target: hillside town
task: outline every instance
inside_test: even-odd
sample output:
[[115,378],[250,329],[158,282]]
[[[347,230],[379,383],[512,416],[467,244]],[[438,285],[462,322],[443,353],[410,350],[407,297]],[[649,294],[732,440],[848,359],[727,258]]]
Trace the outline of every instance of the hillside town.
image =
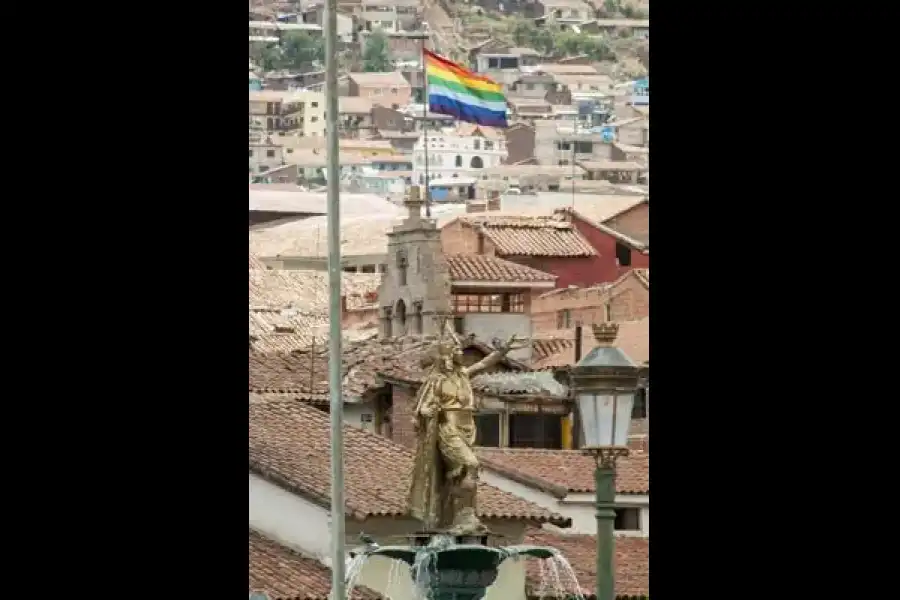
[[[357,573],[350,550],[361,545],[374,549],[446,533],[492,547],[549,547],[565,558],[568,598],[647,599],[649,589],[649,4],[625,0],[337,0],[338,158],[329,170],[325,81],[325,8],[321,0],[249,0],[249,589],[251,598],[322,600],[332,599],[333,532],[330,407],[343,405],[343,478],[347,567],[359,579],[349,598],[414,600],[412,588],[398,584],[395,566],[372,559]],[[532,557],[495,569],[484,599],[527,600],[549,597],[545,564]],[[340,357],[329,356],[329,265],[327,185],[339,186],[340,267]],[[441,436],[433,458],[455,508],[432,514],[418,509],[416,487],[433,422],[441,434],[450,426],[457,450]],[[329,361],[341,364],[340,402],[330,405]],[[602,426],[598,398],[612,398],[611,428]],[[459,385],[443,405],[447,380]]]

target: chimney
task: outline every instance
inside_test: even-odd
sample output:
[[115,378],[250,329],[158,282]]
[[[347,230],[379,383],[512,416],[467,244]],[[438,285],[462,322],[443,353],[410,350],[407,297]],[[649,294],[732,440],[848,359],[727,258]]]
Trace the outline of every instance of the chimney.
[[499,190],[489,190],[488,195],[486,210],[489,211],[499,211],[501,206],[500,194]]
[[618,323],[610,322],[599,323],[592,326],[594,336],[598,346],[603,347],[612,347],[618,333],[619,327]]
[[485,201],[482,199],[476,199],[467,201],[466,206],[466,212],[469,213],[484,212],[486,209]]

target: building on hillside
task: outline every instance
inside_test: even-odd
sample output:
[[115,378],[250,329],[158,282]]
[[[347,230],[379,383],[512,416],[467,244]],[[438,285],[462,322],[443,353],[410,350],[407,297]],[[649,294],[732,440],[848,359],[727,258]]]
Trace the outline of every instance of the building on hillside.
[[249,122],[251,130],[282,134],[289,133],[299,136],[324,136],[325,127],[324,108],[324,95],[318,92],[299,91],[285,92],[269,90],[249,91]]
[[649,19],[597,19],[589,23],[585,23],[584,30],[587,33],[597,33],[605,36],[616,35],[620,32],[624,32],[638,39],[649,40],[650,23]]
[[604,225],[625,235],[649,246],[649,200],[648,198],[636,204],[620,211],[602,221]]
[[510,165],[518,165],[526,162],[531,163],[535,162],[535,126],[524,123],[515,123],[505,130],[504,134],[506,138],[508,155],[504,163]]
[[339,104],[339,124],[341,138],[368,138],[372,136],[374,127],[373,102],[368,98],[353,96],[342,96],[338,98]]
[[562,26],[578,25],[583,22],[594,18],[594,8],[588,2],[581,0],[539,0],[530,5],[530,10],[525,14],[535,19],[538,24],[552,23]]
[[539,164],[554,165],[567,165],[573,162],[607,160],[611,159],[611,143],[605,140],[601,129],[584,127],[571,120],[539,120],[535,122],[535,158]]
[[263,136],[263,138],[257,142],[250,141],[249,146],[249,174],[252,176],[260,173],[264,173],[270,170],[284,165],[283,148],[275,143],[267,136]]
[[[554,512],[572,519],[571,533],[597,535],[596,511],[596,492],[594,476],[594,458],[575,450],[561,450],[509,448],[478,448],[478,454],[482,467],[482,480]],[[639,451],[635,445],[630,455],[619,459],[616,466],[616,519],[614,524],[615,534],[649,538],[649,452]]]
[[[442,180],[470,177],[477,180],[483,178],[483,169],[501,165],[507,156],[506,141],[503,135],[497,129],[461,123],[454,129],[447,129],[441,132],[427,133],[428,171],[429,181],[433,179]],[[419,185],[425,185],[425,140],[424,136],[416,142],[413,150],[414,166],[413,182]]]
[[[328,566],[330,562],[330,465],[329,460],[330,424],[328,414],[294,400],[256,400],[249,403],[249,529]],[[411,451],[381,436],[347,425],[344,429],[344,487],[346,507],[345,529],[347,548],[354,547],[363,531],[380,544],[421,531],[421,523],[409,516],[407,498],[413,455]],[[541,527],[545,522],[560,527],[570,526],[570,520],[493,486],[481,483],[478,492],[478,515],[488,528],[509,543],[522,543],[528,527]],[[522,597],[525,586],[525,561],[506,561],[501,567],[497,580],[485,596],[486,600],[508,600]],[[386,596],[392,561],[375,559],[367,562],[356,582]],[[405,591],[392,588],[390,596],[398,600],[413,600],[411,588]],[[378,481],[378,493],[372,493],[372,481]]]
[[647,169],[644,165],[636,162],[628,161],[598,160],[589,160],[576,162],[584,170],[586,179],[605,181],[616,184],[639,183]]
[[412,30],[416,28],[422,8],[419,0],[362,0],[359,12],[359,19],[365,31],[373,31],[379,28],[386,33]]
[[482,73],[504,86],[510,86],[522,76],[522,68],[533,68],[539,63],[540,53],[530,48],[522,48],[514,47],[510,48],[486,46],[475,51],[474,68],[478,73]]
[[412,95],[412,90],[409,83],[399,72],[386,72],[382,73],[349,73],[348,96],[367,98],[374,104],[378,104],[396,109],[409,103]]

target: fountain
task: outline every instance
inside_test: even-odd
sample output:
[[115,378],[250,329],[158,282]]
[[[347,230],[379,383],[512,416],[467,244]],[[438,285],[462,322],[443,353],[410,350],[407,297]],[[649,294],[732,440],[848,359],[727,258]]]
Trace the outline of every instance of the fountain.
[[[390,600],[482,600],[498,578],[501,564],[508,560],[518,561],[528,557],[541,561],[537,596],[583,599],[575,574],[566,559],[554,548],[526,545],[493,546],[488,543],[492,536],[476,515],[479,464],[473,449],[475,438],[475,401],[469,376],[496,364],[509,350],[519,347],[515,336],[480,362],[468,367],[463,366],[460,343],[446,321],[442,325],[442,337],[423,366],[431,367],[417,395],[413,422],[418,436],[409,495],[410,514],[424,524],[426,532],[412,537],[409,545],[378,546],[372,539],[361,536],[365,545],[352,552],[347,571],[348,598],[369,559],[381,557],[392,560],[386,585],[379,591]],[[412,584],[411,594],[408,585],[400,586],[400,580],[408,577]],[[512,592],[504,591],[503,598],[509,597]]]

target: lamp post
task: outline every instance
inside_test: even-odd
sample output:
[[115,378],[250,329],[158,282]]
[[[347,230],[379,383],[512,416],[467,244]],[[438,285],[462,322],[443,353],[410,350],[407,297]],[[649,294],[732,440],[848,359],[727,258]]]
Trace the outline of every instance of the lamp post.
[[614,577],[615,466],[617,458],[628,454],[627,440],[634,400],[638,385],[640,369],[621,349],[612,346],[619,329],[616,323],[605,323],[592,326],[597,346],[576,364],[572,372],[572,385],[576,398],[583,435],[581,449],[596,458],[595,472],[597,536],[596,600],[615,600]]

